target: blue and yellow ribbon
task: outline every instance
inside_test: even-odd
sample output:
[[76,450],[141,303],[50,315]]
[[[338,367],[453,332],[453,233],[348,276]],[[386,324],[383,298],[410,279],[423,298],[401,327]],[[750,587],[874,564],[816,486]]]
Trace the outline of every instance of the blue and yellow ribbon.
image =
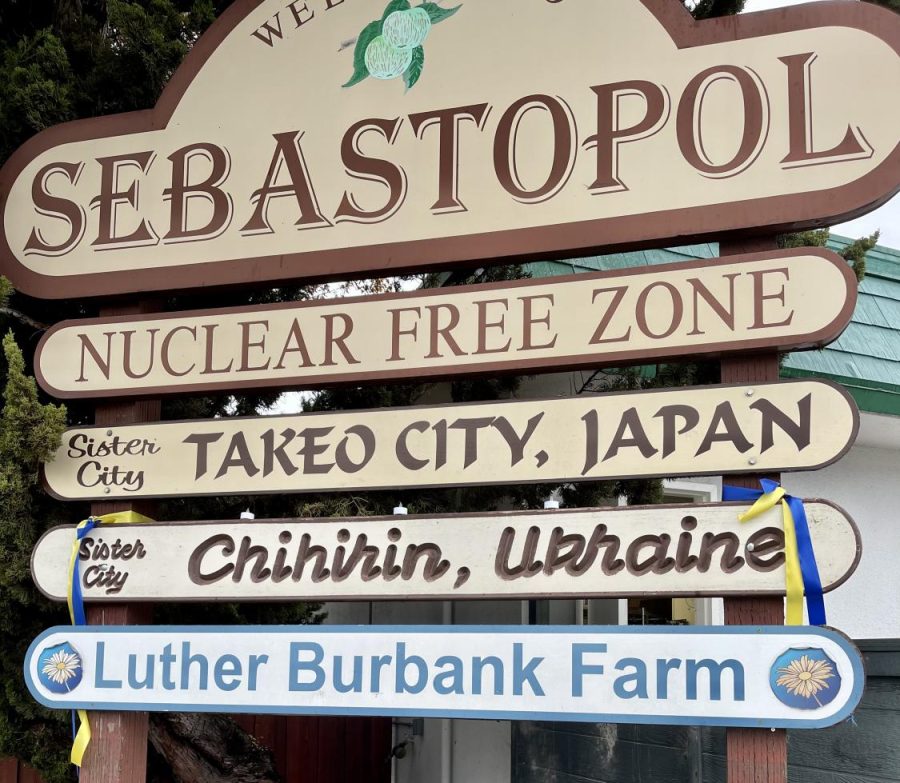
[[[73,541],[70,558],[67,602],[71,621],[74,626],[82,626],[87,624],[80,576],[79,555],[82,540],[99,524],[123,524],[153,522],[149,518],[133,511],[123,511],[90,518],[81,522],[76,528],[76,535]],[[69,760],[80,768],[85,753],[91,741],[91,730],[87,710],[73,710],[72,718],[73,734],[73,744]],[[76,730],[76,716],[78,725]]]
[[753,505],[748,511],[738,517],[741,522],[747,522],[780,504],[782,508],[785,542],[786,599],[786,625],[803,625],[803,600],[805,592],[808,617],[810,625],[826,625],[826,617],[821,580],[810,535],[808,522],[802,500],[787,494],[778,482],[767,479],[760,479],[761,491],[725,485],[722,498],[727,501],[752,501]]

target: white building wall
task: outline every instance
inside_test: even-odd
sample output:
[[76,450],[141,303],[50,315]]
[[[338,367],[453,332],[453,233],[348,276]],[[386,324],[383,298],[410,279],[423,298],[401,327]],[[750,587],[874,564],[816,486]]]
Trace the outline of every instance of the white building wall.
[[782,484],[794,496],[829,500],[843,507],[856,522],[860,530],[863,548],[861,561],[855,574],[841,587],[825,596],[828,624],[856,639],[900,638],[900,612],[897,607],[900,590],[900,418],[863,413],[861,431],[857,444],[842,460],[827,468],[816,472],[784,474]]

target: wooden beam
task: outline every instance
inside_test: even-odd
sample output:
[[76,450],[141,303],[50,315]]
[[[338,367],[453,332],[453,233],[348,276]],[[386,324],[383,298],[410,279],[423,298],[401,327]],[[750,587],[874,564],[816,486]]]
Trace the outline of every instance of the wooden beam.
[[[785,730],[730,728],[726,732],[727,783],[787,783],[787,739]],[[784,606],[782,598],[727,598],[725,602],[725,621],[727,625],[782,625],[784,621]],[[779,357],[776,352],[743,358],[724,359],[721,364],[721,383],[754,383],[776,381],[779,376]],[[746,252],[755,252],[772,249],[775,244],[773,239],[752,243],[722,243],[720,252],[722,256]],[[731,476],[726,479],[728,484],[758,489],[760,475],[748,474],[741,476]],[[780,479],[779,475],[768,475],[767,478]]]
[[[84,757],[79,783],[142,783],[146,780],[148,741],[148,714],[131,712],[92,712],[89,716],[93,738]],[[95,411],[95,423],[99,425],[121,425],[160,420],[161,402],[157,399],[132,401],[97,403]],[[120,604],[87,606],[87,622],[92,625],[124,625],[147,624],[152,621],[152,604]],[[154,518],[155,501],[134,502],[99,502],[91,504],[91,514],[96,516],[130,509]],[[129,315],[153,311],[149,302],[136,305],[102,308],[101,315]]]

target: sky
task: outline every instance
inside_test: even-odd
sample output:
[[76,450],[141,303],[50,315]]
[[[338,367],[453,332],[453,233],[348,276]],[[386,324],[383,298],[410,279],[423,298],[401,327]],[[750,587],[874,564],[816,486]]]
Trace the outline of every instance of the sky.
[[[880,244],[886,246],[900,249],[900,195],[879,209],[848,223],[837,225],[832,228],[833,233],[852,238],[867,236],[877,230],[881,230]],[[799,4],[806,0],[748,0],[744,11],[757,11]]]

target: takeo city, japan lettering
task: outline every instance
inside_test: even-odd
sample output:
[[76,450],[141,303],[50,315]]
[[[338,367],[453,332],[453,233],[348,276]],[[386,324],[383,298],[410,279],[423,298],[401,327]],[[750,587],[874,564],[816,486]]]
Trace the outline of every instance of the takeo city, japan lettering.
[[[243,238],[274,233],[268,214],[271,203],[284,199],[295,205],[297,229],[327,228],[343,222],[378,223],[396,215],[407,199],[409,172],[391,158],[371,155],[372,139],[389,149],[405,133],[424,144],[437,140],[437,189],[429,209],[434,216],[468,210],[460,184],[466,147],[492,126],[493,176],[507,198],[526,204],[538,204],[553,198],[567,186],[582,148],[596,159],[595,171],[586,191],[597,198],[629,190],[629,176],[619,168],[619,147],[646,139],[672,123],[676,129],[677,153],[702,177],[715,179],[735,176],[754,165],[767,143],[780,143],[785,150],[779,165],[784,169],[869,158],[874,152],[860,129],[850,121],[844,134],[820,142],[810,101],[815,69],[816,52],[788,52],[778,58],[784,65],[784,83],[767,86],[752,68],[724,63],[698,72],[675,100],[669,86],[639,78],[591,86],[596,108],[590,127],[580,126],[570,105],[564,98],[546,94],[526,95],[505,108],[481,102],[394,117],[366,117],[350,125],[338,143],[343,170],[350,179],[382,186],[381,206],[363,208],[349,184],[338,204],[322,205],[304,153],[304,128],[287,128],[257,141],[273,148],[267,170],[260,171],[254,191],[236,194],[228,189],[235,151],[209,141],[198,141],[168,152],[150,149],[83,160],[56,160],[44,165],[34,176],[30,194],[36,221],[22,249],[25,255],[54,257],[67,254],[87,240],[94,251],[210,240],[230,231]],[[731,86],[743,105],[744,120],[731,160],[711,161],[704,147],[704,135],[714,127],[715,118],[703,109],[709,85],[717,82]],[[520,181],[515,162],[528,153],[517,142],[517,132],[524,116],[537,108],[549,123],[548,149],[552,158],[545,181],[537,185]],[[142,180],[154,166],[161,166],[160,156],[165,156],[172,171],[162,192],[142,193]],[[150,200],[169,202],[167,225],[153,224],[140,210]],[[631,124],[622,124],[619,102],[631,99],[643,102],[643,115]],[[72,199],[74,188],[86,176],[97,182],[89,204]],[[772,140],[768,112],[784,111],[785,137]],[[88,237],[87,212],[96,210],[95,228]],[[772,100],[772,93],[787,90],[786,106]],[[59,236],[48,240],[50,225]],[[202,161],[205,177],[196,177]]]
[[[662,422],[662,436],[660,442],[652,443],[638,407],[627,408],[616,425],[608,446],[600,446],[600,414],[593,409],[583,416],[585,461],[581,475],[585,475],[600,462],[615,458],[622,449],[637,449],[645,458],[658,454],[664,459],[675,453],[679,437],[702,425],[705,434],[694,456],[708,453],[715,443],[730,443],[741,453],[748,451],[757,443],[761,454],[773,447],[776,427],[786,433],[800,451],[810,443],[812,395],[807,395],[798,402],[798,418],[794,420],[767,399],[761,398],[748,406],[760,414],[754,425],[754,442],[748,439],[730,402],[719,403],[709,420],[702,422],[698,411],[687,405],[665,405],[651,415]],[[349,474],[360,472],[375,456],[377,445],[375,433],[367,425],[355,424],[332,436],[336,428],[268,429],[259,438],[261,444],[251,444],[240,430],[223,441],[224,431],[189,435],[183,441],[195,447],[195,478],[199,479],[214,471],[217,479],[228,476],[233,469],[247,476],[268,475],[279,469],[288,477],[302,471],[303,475],[327,474],[334,468]],[[464,469],[477,463],[482,438],[490,438],[493,446],[500,440],[506,446],[510,468],[525,460],[525,449],[544,416],[542,412],[532,417],[522,431],[518,431],[505,416],[429,420],[425,419],[411,423],[402,430],[393,446],[398,463],[407,470],[439,469],[457,456],[447,446],[453,431],[462,433],[463,441],[460,453]],[[287,450],[299,442],[301,446],[296,455],[302,458],[299,468]],[[547,452],[541,451],[536,456],[539,468],[548,460]],[[351,457],[351,443],[362,456]]]
[[[629,407],[614,421],[601,421],[601,414],[593,408],[581,417],[583,465],[580,476],[587,476],[596,466],[634,449],[645,459],[658,455],[663,460],[671,457],[690,433],[703,433],[693,457],[709,453],[717,443],[729,444],[740,454],[755,448],[763,455],[775,446],[777,431],[785,434],[799,452],[811,444],[812,393],[797,400],[795,414],[783,411],[774,402],[762,396],[747,406],[756,414],[752,422],[741,422],[733,404],[727,400],[717,404],[708,415],[693,406],[679,403],[652,408]],[[229,434],[225,430],[190,433],[181,442],[192,448],[194,480],[208,478],[228,480],[237,475],[248,477],[328,475],[335,469],[346,476],[362,472],[380,449],[374,429],[361,422],[344,427],[269,427],[254,439],[239,429]],[[398,467],[410,472],[437,471],[450,463],[468,470],[478,462],[481,448],[514,467],[526,459],[526,449],[546,415],[543,411],[532,416],[518,429],[507,416],[437,417],[419,419],[403,427],[389,446]],[[144,487],[144,471],[111,465],[99,457],[125,455],[160,456],[160,448],[153,440],[142,438],[124,439],[117,435],[106,438],[81,432],[70,435],[64,447],[67,457],[80,461],[75,478],[79,487],[117,487],[131,493]],[[538,451],[533,455],[538,469],[548,462],[551,443],[534,443]]]

